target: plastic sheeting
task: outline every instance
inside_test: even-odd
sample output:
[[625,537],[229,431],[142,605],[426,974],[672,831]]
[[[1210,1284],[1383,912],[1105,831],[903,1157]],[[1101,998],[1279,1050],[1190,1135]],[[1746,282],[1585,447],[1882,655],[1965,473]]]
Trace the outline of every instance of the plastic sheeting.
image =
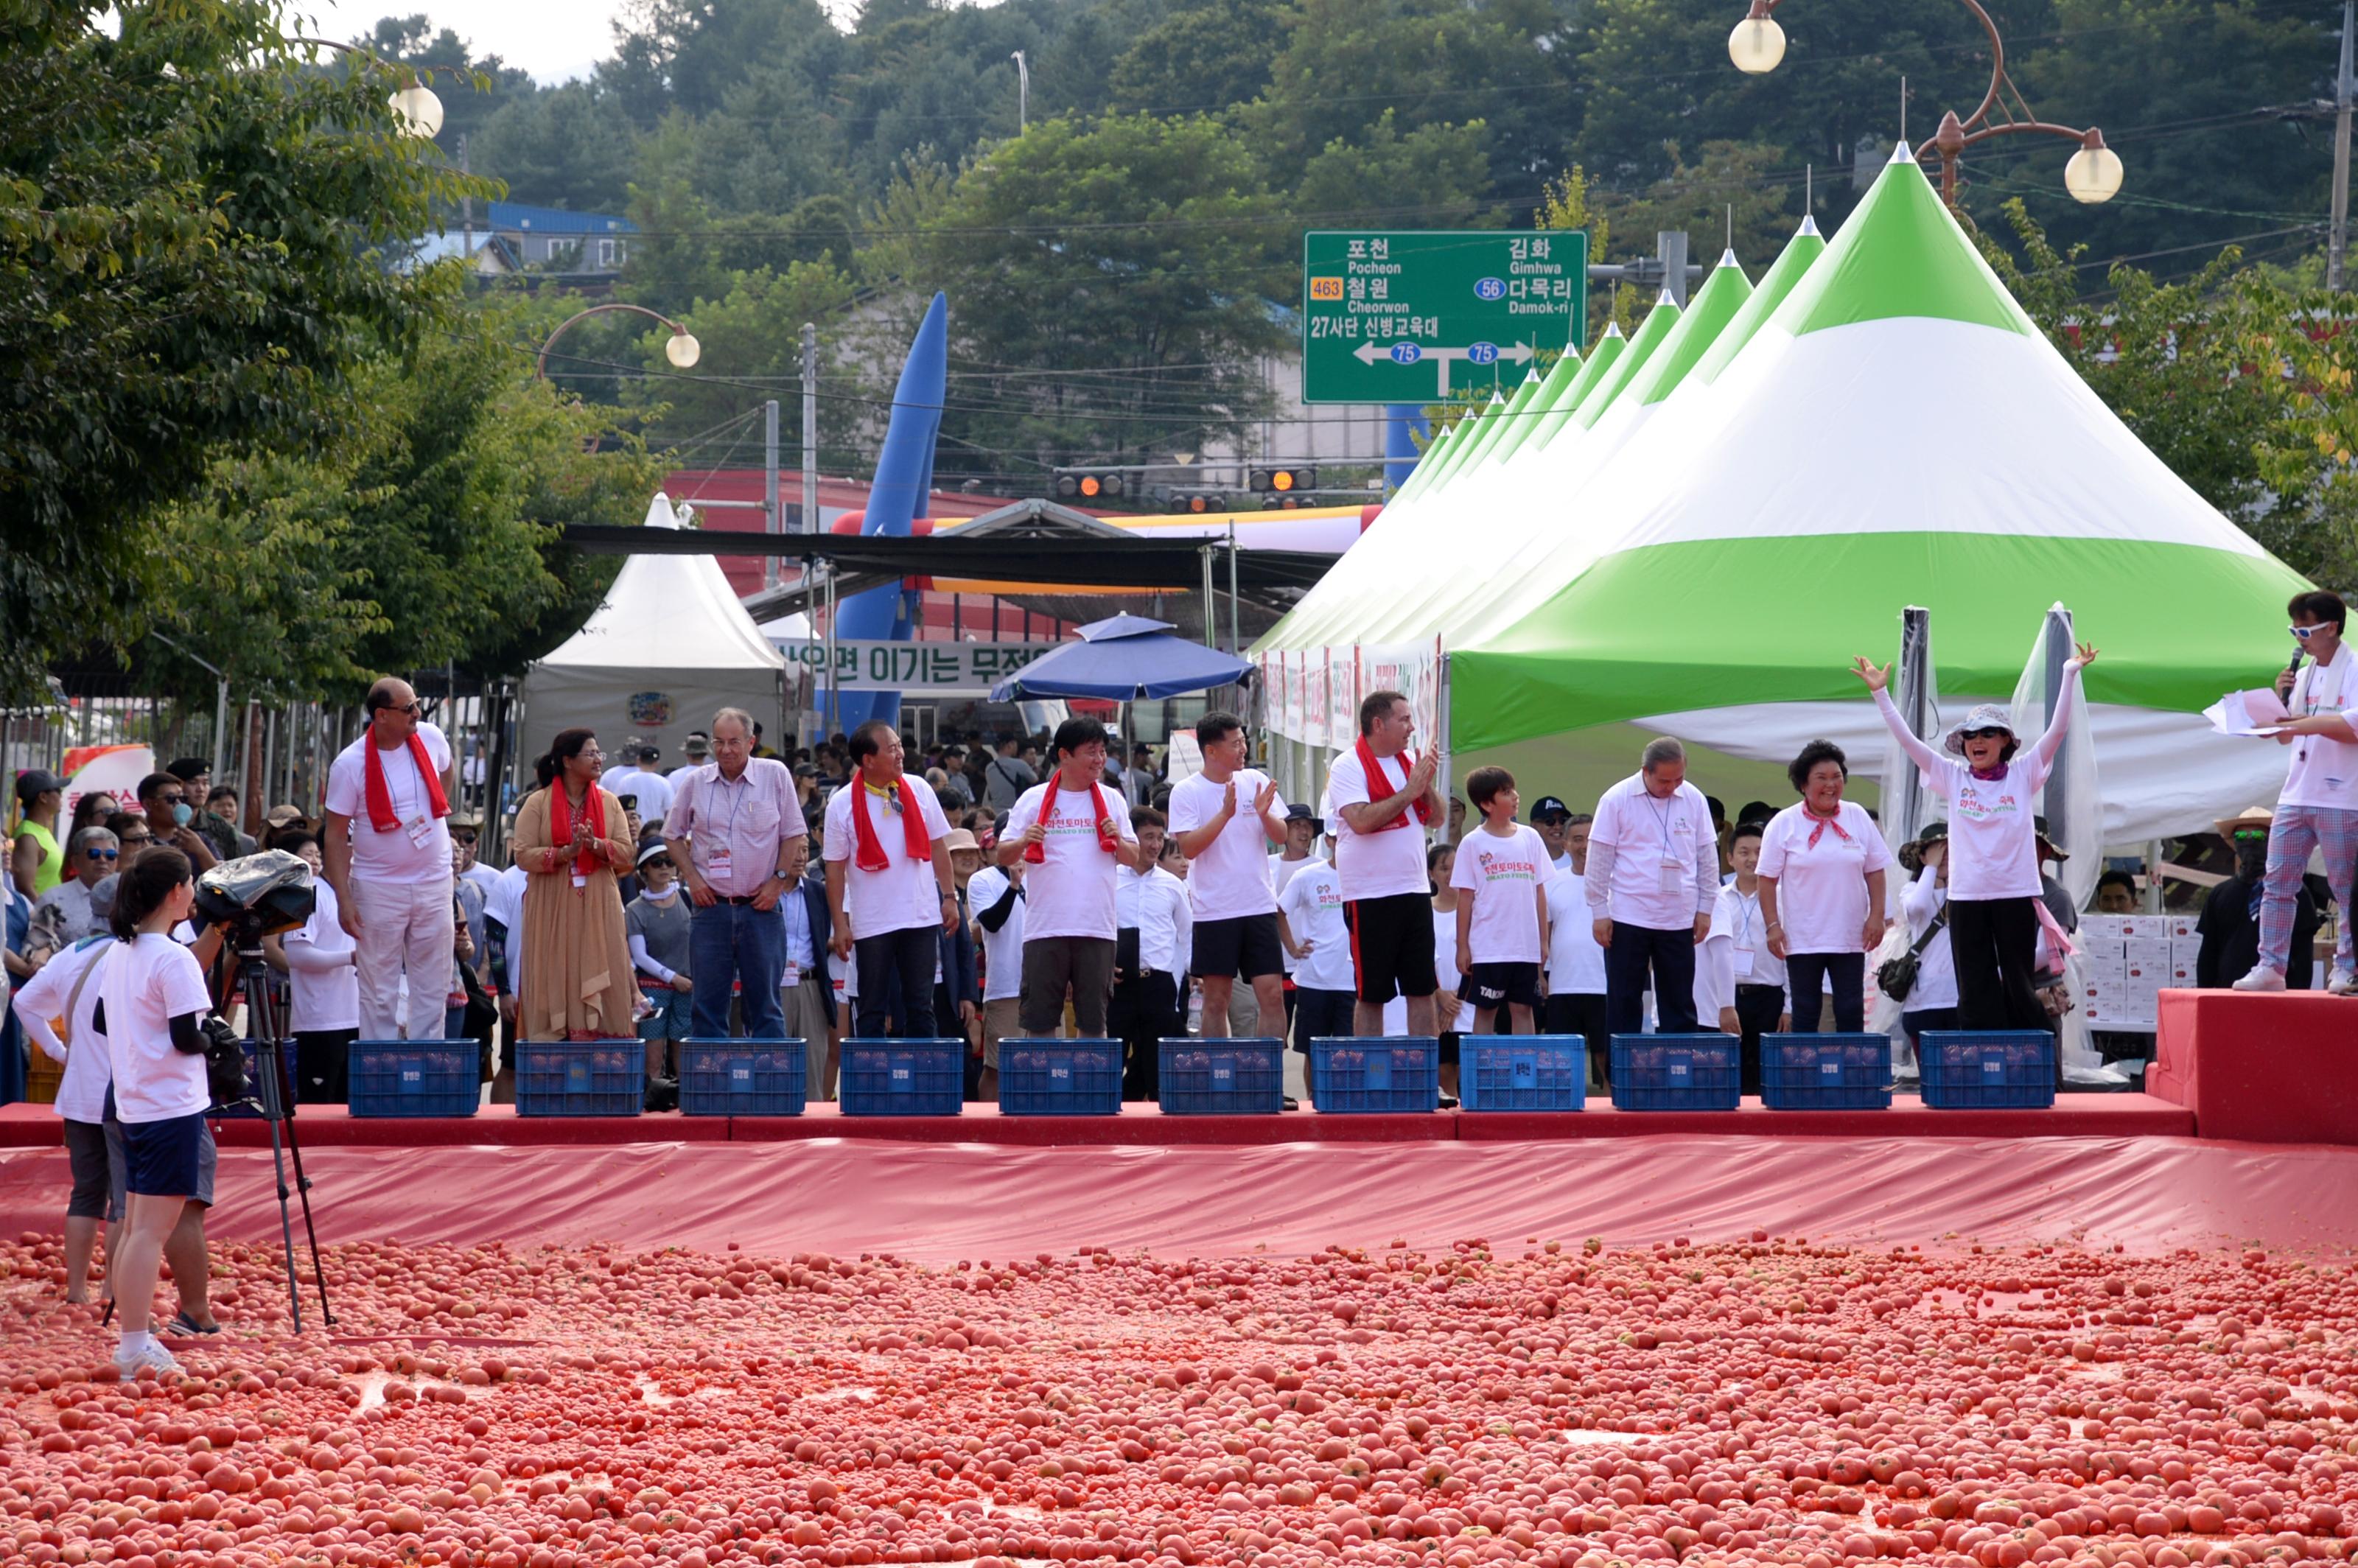
[[[634,1144],[604,1149],[437,1149],[427,1161],[406,1150],[310,1150],[306,1160],[322,1242],[395,1237],[412,1242],[681,1245],[706,1249],[885,1251],[932,1263],[1103,1246],[1174,1256],[1303,1255],[1330,1245],[1431,1247],[1478,1236],[1503,1247],[1597,1235],[1615,1244],[1747,1238],[1753,1230],[1865,1244],[1950,1244],[2071,1238],[2144,1251],[2243,1241],[2340,1249],[2358,1246],[2358,1149],[2229,1145],[2182,1139],[1798,1139],[1674,1135],[1553,1142],[1167,1148],[1043,1149],[815,1141],[788,1144]],[[276,1246],[279,1226],[266,1152],[222,1153],[214,1236]],[[0,1223],[16,1229],[56,1230],[69,1184],[62,1152],[0,1154]]]

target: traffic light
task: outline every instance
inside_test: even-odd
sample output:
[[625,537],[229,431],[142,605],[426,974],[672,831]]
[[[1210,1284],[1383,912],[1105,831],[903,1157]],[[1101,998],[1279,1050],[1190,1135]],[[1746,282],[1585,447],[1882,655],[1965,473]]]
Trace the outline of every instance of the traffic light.
[[1225,495],[1217,490],[1174,489],[1170,492],[1168,501],[1174,510],[1198,514],[1225,509]]
[[1263,507],[1290,509],[1302,505],[1306,495],[1317,488],[1317,473],[1314,467],[1279,467],[1249,471],[1249,488],[1261,495]]
[[1120,499],[1126,492],[1126,477],[1120,472],[1099,470],[1071,469],[1055,470],[1055,492],[1059,499],[1086,502]]

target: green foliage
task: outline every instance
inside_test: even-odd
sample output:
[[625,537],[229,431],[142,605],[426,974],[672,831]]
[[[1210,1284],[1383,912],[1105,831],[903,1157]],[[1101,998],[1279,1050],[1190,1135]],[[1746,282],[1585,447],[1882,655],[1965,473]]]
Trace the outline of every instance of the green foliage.
[[1173,114],[1217,111],[1232,103],[1250,102],[1268,88],[1274,61],[1282,48],[1288,6],[1280,0],[1195,0],[1170,7],[1168,13],[1138,36],[1110,70],[1111,105],[1120,113]]
[[226,457],[211,468],[196,500],[167,509],[157,530],[171,587],[157,617],[176,642],[225,671],[239,689],[352,701],[378,672],[452,662],[488,674],[512,673],[579,626],[611,578],[611,562],[587,567],[557,544],[563,523],[635,524],[661,472],[640,442],[618,436],[607,419],[534,379],[508,310],[488,310],[425,342],[413,361],[377,360],[359,370],[347,391],[350,417],[331,448],[315,456]]
[[311,70],[278,35],[275,9],[252,0],[200,0],[121,11],[119,38],[96,28],[96,5],[73,0],[22,0],[0,24],[0,402],[1,624],[0,689],[22,694],[60,652],[135,640],[171,580],[151,529],[159,509],[193,492],[220,460],[309,451],[336,438],[362,366],[413,351],[452,315],[449,281],[382,266],[375,250],[429,228],[434,209],[463,189],[435,148],[402,137],[386,102],[395,73],[376,67],[341,76]]
[[1055,119],[995,149],[950,183],[936,165],[912,168],[877,218],[877,230],[914,230],[876,243],[867,260],[892,283],[907,314],[886,318],[879,359],[893,363],[923,304],[936,288],[950,294],[956,395],[945,417],[942,470],[965,467],[974,448],[1050,465],[1080,458],[1113,461],[1160,449],[1199,450],[1209,434],[1233,434],[1262,412],[1267,392],[1251,362],[1286,341],[1265,301],[1285,292],[1292,276],[1291,234],[1258,182],[1249,152],[1217,121],[1135,115],[1084,123]]
[[[782,274],[764,267],[736,275],[726,295],[715,300],[699,300],[680,318],[703,345],[701,358],[690,373],[675,373],[664,354],[669,332],[659,328],[643,335],[631,356],[650,372],[648,379],[625,383],[624,404],[662,416],[644,427],[656,442],[708,430],[774,396],[785,405],[786,441],[799,438],[800,328],[806,320],[821,326],[821,383],[833,386],[841,373],[842,319],[853,304],[855,290],[849,276],[823,259],[791,263]],[[829,395],[820,406],[821,450],[840,469],[853,463],[852,431],[865,422],[866,405],[842,395]],[[752,425],[744,438],[758,457],[761,427]]]
[[2256,271],[2240,279],[2242,342],[2276,416],[2262,431],[2255,449],[2261,479],[2276,503],[2253,530],[2258,537],[2310,579],[2349,595],[2358,591],[2358,318],[2348,297],[2313,288],[2298,292]]
[[1486,186],[1487,126],[1478,120],[1464,125],[1425,124],[1401,135],[1396,129],[1394,112],[1388,107],[1357,146],[1337,138],[1308,161],[1296,197],[1295,209],[1317,226],[1496,227],[1504,222],[1504,208],[1476,197]]
[[612,94],[590,82],[575,81],[530,95],[512,95],[492,113],[467,146],[471,169],[495,171],[519,200],[580,211],[620,211],[636,155],[635,137]]
[[1606,202],[1626,242],[1650,251],[1658,232],[1671,229],[1690,234],[1690,259],[1709,267],[1727,244],[1732,211],[1733,247],[1750,276],[1757,277],[1781,250],[1800,219],[1786,211],[1799,195],[1776,179],[1777,149],[1756,144],[1713,142],[1702,146],[1698,163],[1688,165],[1676,144],[1667,145],[1668,172],[1639,191]]

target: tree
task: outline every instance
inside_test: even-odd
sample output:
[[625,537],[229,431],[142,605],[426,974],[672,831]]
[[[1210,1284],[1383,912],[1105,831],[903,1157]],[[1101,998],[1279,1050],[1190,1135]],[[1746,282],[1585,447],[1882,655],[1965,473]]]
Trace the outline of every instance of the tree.
[[[1049,466],[1073,460],[1116,460],[1158,451],[1201,449],[1209,435],[1236,435],[1266,406],[1268,392],[1253,361],[1286,341],[1268,301],[1291,291],[1293,230],[1260,187],[1249,153],[1217,121],[1132,115],[1083,124],[1065,118],[1034,124],[1027,135],[994,148],[946,187],[922,165],[912,170],[892,204],[905,218],[878,220],[867,273],[900,303],[884,321],[882,360],[895,365],[916,312],[936,288],[949,293],[956,388],[946,414],[940,468],[990,470],[1002,456]],[[880,232],[905,222],[915,231],[903,238]]]
[[[644,334],[633,352],[648,373],[625,384],[624,402],[649,415],[648,434],[659,443],[707,431],[775,397],[795,410],[799,397],[802,323],[819,326],[824,384],[835,390],[820,405],[821,451],[841,468],[850,466],[853,431],[868,422],[866,405],[845,394],[837,371],[844,345],[843,323],[856,295],[849,276],[824,260],[791,263],[782,273],[764,267],[737,274],[721,298],[697,301],[681,318],[702,345],[702,355],[692,372],[675,372],[663,353],[669,332],[660,330]],[[741,450],[748,440],[758,456],[758,425],[739,431],[729,450]],[[799,429],[799,415],[787,414],[789,441]],[[693,464],[700,467],[716,454],[700,448]]]
[[1479,119],[1462,125],[1423,124],[1403,135],[1397,131],[1394,112],[1388,107],[1355,145],[1337,139],[1320,151],[1307,165],[1293,205],[1307,223],[1320,227],[1493,227],[1504,221],[1504,209],[1483,197],[1488,185],[1487,125]]
[[1233,103],[1250,102],[1267,89],[1274,61],[1284,45],[1285,0],[1191,0],[1177,5],[1141,33],[1110,69],[1111,106],[1120,112],[1160,114],[1216,113]]
[[622,211],[636,152],[636,135],[613,94],[592,82],[574,81],[528,96],[512,96],[491,115],[468,146],[471,170],[502,178],[514,200],[585,212]]
[[[444,108],[443,122],[434,139],[454,165],[459,164],[461,145],[471,143],[493,115],[510,104],[533,98],[539,91],[528,71],[508,65],[497,55],[476,57],[471,45],[449,27],[435,31],[425,15],[383,17],[357,41],[382,59],[424,69]],[[348,60],[334,69],[351,70]],[[491,172],[476,162],[477,172]]]
[[121,10],[119,38],[101,31],[87,0],[23,0],[4,27],[7,69],[0,71],[0,687],[17,695],[38,687],[47,662],[64,650],[133,641],[168,582],[155,521],[162,507],[195,492],[220,460],[305,450],[331,440],[349,416],[345,397],[358,372],[378,355],[408,351],[450,320],[455,296],[447,279],[387,269],[376,252],[432,226],[434,210],[467,189],[434,147],[402,136],[387,103],[394,73],[372,67],[341,78],[310,70],[276,31],[276,9],[254,0],[218,0]]
[[[1798,221],[1786,211],[1798,194],[1776,176],[1779,155],[1775,148],[1758,144],[1711,142],[1702,146],[1698,163],[1688,165],[1676,143],[1665,145],[1670,167],[1664,175],[1632,194],[1600,194],[1598,203],[1611,211],[1628,254],[1651,254],[1656,235],[1664,230],[1690,233],[1693,260],[1710,265],[1727,239],[1732,213],[1733,248],[1750,276],[1757,277],[1782,249]],[[1600,246],[1595,259],[1606,259]]]
[[376,674],[452,662],[485,674],[514,674],[579,626],[612,577],[612,563],[582,564],[559,541],[565,522],[637,523],[660,474],[642,444],[534,375],[530,357],[517,350],[514,308],[495,307],[471,312],[406,361],[384,357],[360,369],[348,389],[349,420],[325,452],[225,458],[211,467],[197,497],[168,509],[159,524],[172,589],[157,615],[177,643],[223,669],[243,689],[265,689],[281,697],[352,700]]
[[2358,590],[2358,319],[2347,296],[2316,288],[2296,292],[2256,270],[2239,278],[2241,342],[2255,373],[2252,378],[2277,413],[2255,444],[2255,458],[2273,503],[2255,518],[2251,532],[2299,571],[2347,595]]

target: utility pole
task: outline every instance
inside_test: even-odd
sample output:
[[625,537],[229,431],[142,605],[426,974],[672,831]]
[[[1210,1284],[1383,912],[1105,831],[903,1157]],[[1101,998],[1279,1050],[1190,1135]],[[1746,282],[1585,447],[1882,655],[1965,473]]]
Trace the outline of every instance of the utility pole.
[[803,502],[802,532],[808,534],[819,533],[817,427],[817,348],[815,324],[806,322],[801,329],[802,363],[802,489]]
[[[471,268],[473,251],[471,215],[472,211],[471,193],[462,197],[462,252]],[[470,173],[469,150],[469,138],[464,133],[458,136],[459,167],[462,175]]]
[[1011,52],[1011,59],[1017,64],[1019,75],[1019,136],[1028,130],[1028,61],[1024,51],[1019,50]]
[[2335,141],[2327,281],[2328,289],[2338,293],[2344,288],[2347,243],[2353,88],[2353,33],[2358,33],[2358,0],[2344,0],[2335,94]]
[[[777,399],[769,399],[764,405],[764,483],[763,532],[774,535],[783,532],[780,504],[779,461],[780,407]],[[763,584],[765,590],[778,586],[779,562],[776,556],[764,556],[763,560]]]

